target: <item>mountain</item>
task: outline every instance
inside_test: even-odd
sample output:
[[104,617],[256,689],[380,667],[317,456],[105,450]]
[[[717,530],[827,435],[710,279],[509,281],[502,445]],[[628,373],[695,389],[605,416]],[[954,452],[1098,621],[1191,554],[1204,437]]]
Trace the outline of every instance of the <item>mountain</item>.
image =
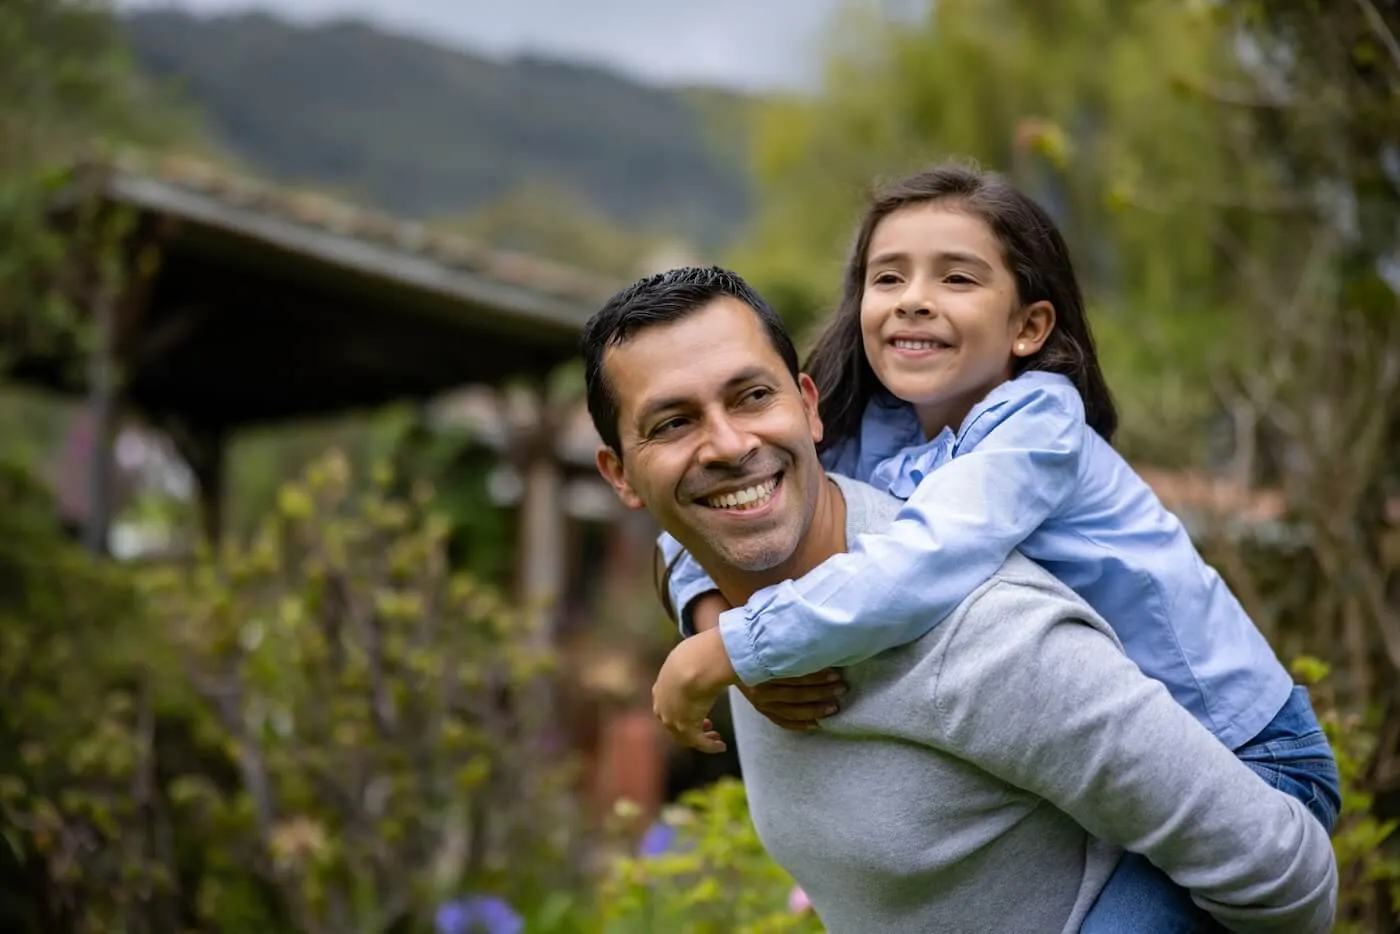
[[200,110],[213,141],[254,169],[276,180],[331,188],[406,217],[435,218],[465,214],[535,184],[573,192],[618,224],[673,231],[707,244],[724,240],[744,222],[749,204],[739,117],[750,101],[727,91],[660,88],[644,85],[603,69],[530,57],[499,61],[382,31],[357,21],[302,27],[257,12],[208,19],[174,11],[149,11],[123,16],[122,26],[140,70],[162,83],[172,83]]

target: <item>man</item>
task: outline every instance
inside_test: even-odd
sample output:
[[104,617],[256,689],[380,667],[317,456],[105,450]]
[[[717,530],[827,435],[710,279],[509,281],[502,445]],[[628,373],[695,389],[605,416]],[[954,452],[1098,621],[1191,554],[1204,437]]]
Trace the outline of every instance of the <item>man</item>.
[[[1124,656],[1110,629],[1074,594],[1033,563],[1017,555],[929,636],[846,670],[850,691],[839,714],[808,735],[778,728],[740,696],[732,696],[737,739],[755,825],[769,850],[806,891],[831,932],[1075,931],[1125,847],[1146,855],[1226,925],[1238,931],[1326,931],[1334,909],[1337,870],[1326,832],[1299,802],[1268,787]],[[817,396],[774,312],[737,276],[717,269],[682,269],[644,279],[618,294],[588,323],[584,338],[589,409],[602,440],[597,466],[627,506],[644,508],[697,559],[732,604],[739,605],[756,589],[803,574],[861,534],[891,522],[899,503],[865,484],[825,474],[817,458]]]

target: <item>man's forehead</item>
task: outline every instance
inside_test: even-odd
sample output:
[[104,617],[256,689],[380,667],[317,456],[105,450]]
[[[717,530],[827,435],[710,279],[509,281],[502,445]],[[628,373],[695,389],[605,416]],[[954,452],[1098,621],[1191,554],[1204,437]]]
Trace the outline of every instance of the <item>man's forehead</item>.
[[604,357],[604,368],[616,392],[620,412],[627,413],[650,407],[660,398],[693,399],[714,395],[733,383],[762,373],[773,376],[786,369],[754,313],[742,303],[731,299],[732,306],[719,301],[676,322],[644,328],[623,343],[609,348]]

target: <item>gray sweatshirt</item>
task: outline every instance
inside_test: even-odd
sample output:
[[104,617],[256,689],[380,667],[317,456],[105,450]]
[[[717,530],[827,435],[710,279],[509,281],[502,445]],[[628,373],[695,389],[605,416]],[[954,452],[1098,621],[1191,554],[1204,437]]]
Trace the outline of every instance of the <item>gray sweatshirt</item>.
[[[847,669],[850,692],[841,711],[813,735],[794,734],[774,726],[731,690],[737,741],[754,822],[766,847],[805,890],[832,934],[1076,931],[1125,847],[1147,856],[1232,931],[1327,932],[1335,909],[1337,871],[1328,834],[1298,801],[1269,787],[1126,657],[1110,627],[1065,586],[1028,559],[1017,555],[924,638]],[[848,539],[888,526],[900,503],[864,484],[833,476],[846,498]]]

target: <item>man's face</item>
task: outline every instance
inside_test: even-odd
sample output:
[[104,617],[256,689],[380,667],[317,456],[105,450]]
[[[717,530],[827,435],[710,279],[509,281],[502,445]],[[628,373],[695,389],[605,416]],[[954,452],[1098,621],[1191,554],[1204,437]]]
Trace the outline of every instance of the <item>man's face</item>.
[[771,569],[791,557],[810,526],[823,476],[814,446],[821,436],[816,387],[804,373],[795,383],[753,311],[736,298],[722,297],[677,322],[644,328],[623,344],[608,349],[603,370],[617,400],[621,458],[607,447],[598,452],[598,468],[627,506],[643,507],[703,565],[753,572]]

